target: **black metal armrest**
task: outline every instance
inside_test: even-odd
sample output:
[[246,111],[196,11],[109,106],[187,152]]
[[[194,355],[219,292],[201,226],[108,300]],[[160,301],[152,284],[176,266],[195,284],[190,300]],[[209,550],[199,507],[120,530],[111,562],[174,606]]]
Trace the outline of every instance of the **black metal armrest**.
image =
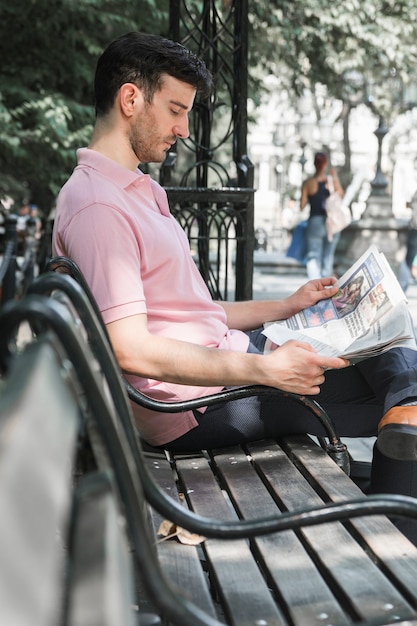
[[[221,535],[236,532],[236,528],[228,528],[227,524],[220,523],[217,528],[212,524],[212,520],[202,519],[175,502],[160,489],[147,470],[142,454],[139,437],[135,427],[130,407],[127,400],[125,381],[122,376],[103,325],[94,313],[91,303],[82,287],[73,279],[67,275],[54,272],[49,272],[42,275],[30,286],[28,294],[49,295],[53,292],[61,292],[69,298],[87,332],[91,348],[106,378],[118,417],[131,447],[146,496],[151,505],[167,518],[179,525],[208,536],[219,531]],[[246,397],[255,393],[271,393],[268,387],[254,386],[230,390],[204,398],[203,404],[218,401],[219,396],[223,402],[225,395],[229,399],[235,397]],[[52,316],[47,325],[54,324],[54,329],[64,344],[75,350],[75,346],[70,345],[72,340],[67,336],[68,330],[62,319],[57,319],[57,315],[50,312]],[[140,394],[140,401],[143,406],[153,406],[160,410],[178,411],[178,403],[160,403]],[[331,444],[338,450],[338,438],[332,429],[331,435],[333,438]],[[45,315],[31,315],[32,322],[39,323]],[[261,523],[256,526],[256,533],[265,526]],[[67,317],[73,319],[68,309],[64,307]],[[266,527],[276,521],[264,520]],[[252,524],[248,523],[246,535]],[[3,333],[2,339],[4,340],[7,334]],[[182,411],[184,403],[179,403]],[[56,300],[53,304],[60,304]]]
[[[328,443],[320,442],[326,451],[341,468],[349,475],[350,469],[350,463],[347,448],[338,435],[331,419],[318,402],[308,396],[295,394],[278,389],[260,385],[256,385],[227,389],[217,393],[186,401],[166,402],[155,400],[138,391],[123,377],[124,384],[128,395],[131,400],[142,407],[158,412],[175,413],[214,405],[220,402],[229,401],[251,396],[258,396],[275,394],[289,398],[304,405],[319,420],[325,431],[328,438]],[[75,306],[86,328],[91,341],[93,337],[95,324],[91,324],[91,315],[86,313],[82,314],[81,308],[85,307],[83,300],[69,282],[55,281],[52,277],[54,272],[68,274],[82,289],[88,299],[96,317],[110,345],[110,340],[97,303],[81,271],[75,262],[66,257],[61,256],[50,259],[46,267],[47,273],[41,276],[36,283],[28,292],[41,293],[50,293],[54,289],[60,289],[65,292]]]
[[[172,521],[184,527],[208,537],[233,539],[265,535],[273,532],[363,516],[382,514],[417,519],[417,499],[411,497],[391,495],[378,495],[291,512],[284,512],[279,515],[255,520],[224,521],[203,517],[187,509],[167,496],[152,480],[143,461],[138,436],[134,429],[133,420],[122,383],[119,371],[115,364],[114,356],[105,341],[102,356],[111,359],[105,365],[114,370],[115,376],[111,376],[108,371],[102,369],[112,393],[112,399],[116,408],[121,404],[124,408],[118,416],[123,427],[119,428],[95,370],[91,365],[91,355],[79,333],[72,315],[66,306],[52,298],[36,295],[29,295],[21,301],[7,303],[0,312],[0,371],[7,371],[9,362],[14,358],[11,346],[18,326],[25,321],[55,333],[74,368],[108,452],[119,488],[127,499],[126,505],[135,508],[136,504],[130,503],[127,492],[139,476],[141,486],[150,504]],[[136,468],[132,476],[132,462]]]

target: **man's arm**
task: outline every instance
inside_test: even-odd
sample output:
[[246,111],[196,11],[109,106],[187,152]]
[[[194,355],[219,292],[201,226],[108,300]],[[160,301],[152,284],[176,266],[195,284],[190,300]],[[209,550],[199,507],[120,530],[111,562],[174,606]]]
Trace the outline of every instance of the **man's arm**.
[[222,386],[261,384],[277,387],[290,392],[313,395],[319,393],[319,386],[324,381],[323,370],[329,368],[341,368],[348,364],[344,359],[320,356],[307,344],[291,340],[267,356],[205,347],[182,341],[152,335],[148,332],[146,315],[142,314],[125,318],[107,325],[108,332],[120,367],[126,373],[148,378],[187,385]]

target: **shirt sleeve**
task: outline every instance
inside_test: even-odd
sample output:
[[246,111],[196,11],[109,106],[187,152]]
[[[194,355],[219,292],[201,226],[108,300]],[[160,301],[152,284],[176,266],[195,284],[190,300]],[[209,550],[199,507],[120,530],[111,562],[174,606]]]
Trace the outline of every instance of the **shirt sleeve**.
[[95,204],[78,211],[58,237],[61,249],[58,253],[68,256],[77,263],[86,279],[101,311],[105,324],[133,315],[147,312],[141,273],[141,258],[139,244],[135,237],[127,216],[113,207],[102,204]]

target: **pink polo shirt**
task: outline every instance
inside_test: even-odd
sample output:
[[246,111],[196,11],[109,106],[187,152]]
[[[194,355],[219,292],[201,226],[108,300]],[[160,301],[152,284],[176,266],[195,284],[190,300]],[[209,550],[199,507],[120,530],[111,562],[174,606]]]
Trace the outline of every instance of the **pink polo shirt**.
[[[53,235],[53,254],[69,256],[79,265],[96,299],[106,324],[139,313],[147,313],[149,333],[181,340],[204,346],[246,352],[249,342],[246,333],[228,329],[224,309],[214,302],[191,256],[187,236],[170,213],[165,192],[160,185],[139,171],[132,172],[93,150],[84,148],[77,151],[78,165],[58,196]],[[197,425],[193,413],[166,414],[150,411],[132,404],[134,414],[140,435],[152,445],[161,445],[177,438]],[[182,400],[198,397],[219,391],[222,387],[204,387],[186,386],[130,376],[129,380],[134,386],[153,398],[167,401]]]

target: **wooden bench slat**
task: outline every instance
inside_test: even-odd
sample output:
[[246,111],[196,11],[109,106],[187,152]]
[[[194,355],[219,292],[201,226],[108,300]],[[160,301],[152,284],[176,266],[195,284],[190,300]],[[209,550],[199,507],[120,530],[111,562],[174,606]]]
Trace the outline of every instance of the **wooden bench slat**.
[[[372,516],[372,517],[352,519],[351,523],[382,567],[392,575],[404,594],[415,607],[417,607],[417,548],[402,534],[396,531],[391,521],[386,516]],[[344,499],[361,497],[363,492],[351,481],[346,479],[344,473],[335,472],[330,458],[326,454],[322,454],[320,449],[306,441],[304,437],[298,438],[294,437],[288,440],[288,447],[295,460],[301,465],[331,502],[340,502]]]
[[[216,617],[216,610],[210,593],[209,582],[204,572],[197,547],[190,545],[181,544],[174,540],[167,540],[158,542],[158,555],[163,571],[174,587],[177,587],[179,593],[183,594],[211,616]],[[165,490],[170,497],[179,500],[177,487],[169,461],[163,453],[159,455],[145,453],[145,461],[148,469],[158,483],[161,488]],[[164,518],[150,507],[151,520],[156,534]]]
[[[230,541],[207,539],[204,543],[204,548],[216,585],[219,596],[224,604],[224,611],[230,621],[228,623],[238,626],[251,626],[257,623],[262,624],[263,620],[269,626],[280,626],[288,623],[275,603],[268,587],[253,558],[248,542],[241,540]],[[193,458],[177,459],[176,466],[180,479],[186,486],[188,497],[194,510],[201,515],[227,520],[236,518],[235,514],[227,503],[223,493],[214,477],[207,460],[202,455]]]
[[124,529],[120,524],[120,514],[117,508],[115,493],[107,473],[99,472],[82,477],[76,492],[76,504],[71,552],[73,565],[70,574],[68,620],[65,626],[136,626],[138,622],[135,607],[134,575]]
[[[258,553],[269,573],[277,593],[295,624],[321,625],[325,623],[349,624],[350,620],[342,610],[338,602],[330,591],[304,547],[293,531],[285,531],[268,536],[257,538],[254,542]],[[259,517],[259,510],[264,515],[277,515],[277,506],[272,497],[265,488],[259,476],[243,451],[237,447],[222,451],[216,451],[213,457],[230,494],[244,519],[254,519]],[[326,615],[326,621],[322,622]]]
[[[328,523],[322,525],[304,528],[300,532],[312,550],[319,567],[331,581],[335,594],[343,599],[344,606],[351,607],[361,619],[371,619],[378,615],[393,619],[412,617],[416,613],[395,587],[391,585],[381,571],[340,523]],[[258,444],[252,444],[249,448],[257,467],[288,510],[298,510],[301,500],[303,508],[323,504],[316,492],[303,478],[280,448],[272,446],[267,451]],[[338,468],[328,467],[328,474],[335,470],[340,471],[340,477],[349,484],[349,478]],[[319,447],[316,454],[326,454]],[[393,527],[392,532],[394,541],[397,532]]]

